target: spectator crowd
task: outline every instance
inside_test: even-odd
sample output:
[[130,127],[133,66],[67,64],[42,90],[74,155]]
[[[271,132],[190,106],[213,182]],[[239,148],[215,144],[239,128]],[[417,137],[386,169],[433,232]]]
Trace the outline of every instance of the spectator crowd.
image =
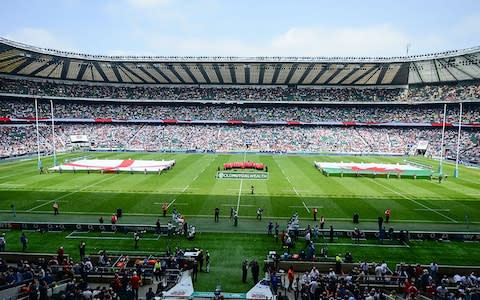
[[[57,121],[54,138],[48,122],[41,122],[39,130],[41,152],[52,152],[54,142],[58,151],[68,150],[75,146],[70,141],[71,135],[86,135],[93,148],[157,151],[171,150],[220,151],[244,151],[248,142],[248,150],[266,152],[321,152],[414,154],[419,141],[428,141],[426,155],[439,156],[441,149],[441,131],[438,127],[430,128],[415,126],[424,123],[441,123],[443,119],[443,104],[408,105],[388,104],[360,104],[352,105],[340,104],[345,101],[361,102],[366,99],[387,102],[400,95],[417,101],[475,99],[479,97],[479,84],[468,85],[412,87],[408,90],[371,88],[267,88],[237,88],[159,87],[61,84],[54,82],[0,79],[0,92],[12,94],[33,95],[52,95],[67,98],[54,100],[54,115],[57,120],[70,119],[70,123]],[[17,124],[8,123],[0,126],[0,138],[4,141],[0,147],[0,157],[28,154],[36,152],[37,143],[35,127],[30,123]],[[35,118],[35,108],[32,98],[13,98],[4,96],[0,102],[0,118]],[[480,161],[479,132],[476,127],[462,130],[460,137],[460,158],[467,161]],[[476,102],[465,102],[461,122],[474,125],[480,123],[480,105]],[[377,126],[287,126],[274,123],[287,121],[316,122],[371,123]],[[457,130],[446,130],[445,147],[447,156],[455,157],[456,153]],[[225,104],[200,103],[193,100],[262,100],[262,103],[236,104]],[[151,120],[174,120],[199,121],[199,125],[167,125],[151,124]],[[38,106],[40,119],[51,117],[50,101],[41,99]],[[459,105],[448,105],[446,122],[459,122]],[[300,101],[335,101],[340,103],[336,105],[323,105],[279,103],[285,100]],[[134,100],[127,103],[119,101],[80,101],[70,97],[129,99]],[[270,123],[270,125],[219,125],[232,120],[238,120]],[[177,103],[134,101],[143,98],[167,100],[186,100],[184,106]],[[107,119],[111,118],[121,122],[102,124],[88,123],[84,119]],[[402,126],[388,127],[378,123],[395,123]]]
[[0,93],[45,96],[111,99],[138,99],[161,100],[208,100],[231,101],[258,101],[271,102],[294,101],[339,102],[387,102],[398,101],[403,102],[414,101],[427,102],[444,100],[448,101],[459,100],[478,99],[480,95],[480,85],[476,82],[465,84],[428,86],[415,86],[407,89],[402,87],[398,88],[361,87],[357,88],[345,87],[302,88],[284,87],[202,87],[195,85],[180,87],[168,87],[157,85],[150,85],[146,86],[140,85],[103,85],[58,83],[51,81],[41,81],[0,79]]
[[[313,127],[299,126],[240,126],[218,125],[154,125],[92,124],[65,124],[57,125],[55,131],[55,145],[57,151],[67,151],[76,146],[69,141],[71,135],[86,135],[89,139],[92,148],[103,149],[154,151],[242,151],[246,150],[264,152],[316,152],[416,154],[416,146],[420,140],[428,141],[427,156],[439,156],[441,149],[441,130],[437,128],[390,128],[317,126]],[[0,147],[0,157],[11,156],[37,152],[36,131],[34,125],[0,126],[0,136],[3,142]],[[463,130],[460,137],[461,159],[468,161],[480,161],[479,133],[475,131]],[[53,152],[53,137],[50,126],[44,125],[39,128],[41,152]],[[445,131],[446,155],[453,158],[456,154],[457,131],[453,129]]]
[[[163,120],[167,119],[188,120],[218,121],[239,120],[260,122],[283,121],[318,122],[397,122],[408,123],[438,123],[443,121],[443,105],[417,106],[368,105],[358,106],[326,106],[270,105],[208,105],[202,104],[178,105],[158,103],[114,103],[74,101],[55,101],[53,114],[55,118],[64,119],[77,119],[110,118],[120,120]],[[35,117],[35,108],[33,100],[17,100],[5,99],[0,102],[0,117],[31,118]],[[462,113],[462,123],[480,123],[480,104],[465,104]],[[459,105],[449,105],[447,111],[447,122],[459,122]],[[39,101],[38,109],[40,118],[49,118],[51,114],[50,101]]]

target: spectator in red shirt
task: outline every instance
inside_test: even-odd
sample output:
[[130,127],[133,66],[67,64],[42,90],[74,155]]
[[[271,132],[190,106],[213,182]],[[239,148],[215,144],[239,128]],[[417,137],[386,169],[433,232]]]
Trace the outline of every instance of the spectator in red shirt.
[[290,266],[288,270],[288,273],[287,274],[289,283],[288,287],[288,291],[292,291],[292,287],[295,275],[294,272],[293,266]]
[[134,293],[134,299],[138,300],[139,294],[139,290],[141,279],[137,274],[137,272],[133,272],[133,276],[131,278],[131,283],[132,289]]
[[388,223],[389,223],[390,218],[391,214],[391,210],[388,208],[387,208],[384,213],[385,217],[385,222]]

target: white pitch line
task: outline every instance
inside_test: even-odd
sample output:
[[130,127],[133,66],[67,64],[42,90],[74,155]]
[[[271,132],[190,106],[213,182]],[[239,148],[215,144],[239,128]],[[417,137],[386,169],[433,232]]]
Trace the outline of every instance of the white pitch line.
[[[159,202],[155,202],[152,204],[159,205],[163,205],[164,203]],[[178,203],[178,202],[174,205],[189,205],[186,203]]]
[[304,206],[308,213],[310,213],[310,209],[307,206],[303,200],[303,199],[294,186],[292,184],[292,187],[296,194],[301,200],[303,205]]
[[[287,206],[290,208],[303,208],[306,206]],[[307,207],[310,208],[323,208],[323,206],[309,206],[311,207]]]
[[1,183],[0,186],[2,188],[14,188],[23,187],[27,184],[23,184],[9,183]]
[[305,203],[303,199],[290,180],[290,179],[285,173],[281,167],[280,169],[282,173],[290,184],[295,192],[298,198],[301,200],[304,207],[307,211],[309,214],[310,212],[310,210]]
[[168,204],[167,208],[169,208],[176,200],[176,198],[175,198]]
[[[66,238],[71,239],[93,239],[112,240],[133,240],[133,237],[106,237],[88,236],[66,236]],[[141,238],[141,240],[155,241],[159,239],[160,238]]]
[[44,206],[57,201],[64,198],[74,194],[80,192],[93,186],[97,185],[113,178],[116,178],[113,176],[111,176],[104,179],[87,186],[84,187],[80,189],[69,193],[62,196],[56,198],[47,202],[36,206],[26,211],[32,211],[36,209]]
[[405,196],[405,195],[386,186],[373,179],[371,181],[391,191],[405,199],[409,200],[420,206],[424,207],[427,210],[435,213],[455,223],[459,223],[456,220],[431,208],[409,197]]
[[[18,178],[19,175],[28,174],[26,173],[30,173],[33,171],[31,170],[27,170],[29,171],[25,171],[17,173],[11,175],[1,176],[0,179],[2,179],[14,177]],[[38,175],[38,172],[34,172],[37,173]]]
[[[401,245],[392,245],[374,244],[364,244],[346,243],[335,243],[331,245],[335,245],[344,246],[366,247],[370,247],[389,248],[410,248],[410,246],[406,245],[407,244]],[[322,243],[314,243],[320,245],[325,245]]]
[[75,232],[77,231],[72,231],[72,232],[68,234],[65,238],[68,238],[74,234],[74,232]]
[[241,179],[240,184],[237,200],[237,208],[236,210],[238,216],[238,214],[240,205],[240,201],[242,189],[243,183],[243,179]]
[[310,213],[310,210],[303,200],[302,196],[300,195],[288,176],[285,173],[281,167],[280,169],[282,172],[283,176],[285,176],[285,177],[292,187],[293,190],[297,196],[302,201],[303,207],[308,211],[306,212]]
[[[52,200],[34,200],[37,202],[49,202]],[[62,204],[67,203],[70,201],[56,201],[59,203],[64,203]]]
[[[188,188],[189,190],[190,184],[186,186],[185,186],[181,192],[184,193]],[[198,173],[199,174],[203,173],[205,171],[207,167],[207,165],[203,170]],[[198,175],[190,182],[193,182],[197,179],[199,175]]]
[[308,213],[310,213],[310,210],[306,205],[304,201],[302,201],[303,204]]
[[450,211],[450,209],[425,209],[419,208],[421,209],[413,209],[416,211]]

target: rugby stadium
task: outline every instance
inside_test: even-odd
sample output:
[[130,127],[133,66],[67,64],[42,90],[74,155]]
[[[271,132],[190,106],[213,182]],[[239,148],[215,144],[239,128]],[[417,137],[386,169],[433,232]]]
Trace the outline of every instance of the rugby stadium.
[[[198,57],[93,55],[41,48],[0,37],[0,217],[2,281],[0,297],[6,299],[28,298],[28,287],[40,276],[51,298],[63,299],[73,286],[78,293],[94,286],[107,286],[118,299],[129,299],[129,278],[138,273],[143,278],[142,295],[152,286],[155,297],[169,299],[209,299],[221,297],[233,299],[297,298],[298,294],[288,288],[290,274],[295,272],[295,288],[302,296],[312,275],[328,290],[330,285],[359,297],[374,290],[387,300],[410,295],[433,298],[439,285],[451,291],[467,290],[478,297],[480,218],[480,47],[420,55],[395,57]],[[23,272],[20,282],[14,273]]]

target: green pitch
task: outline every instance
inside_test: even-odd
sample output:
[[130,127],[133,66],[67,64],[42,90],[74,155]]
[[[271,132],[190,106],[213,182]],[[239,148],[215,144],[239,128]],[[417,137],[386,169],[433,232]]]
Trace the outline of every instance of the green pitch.
[[[126,216],[142,222],[151,223],[161,214],[161,206],[165,201],[175,207],[190,220],[213,218],[214,208],[219,206],[222,218],[228,216],[231,206],[238,210],[240,220],[255,219],[257,208],[263,207],[265,219],[287,219],[295,212],[308,221],[312,218],[312,209],[316,207],[328,222],[334,222],[340,226],[349,226],[353,212],[359,212],[361,224],[367,227],[389,207],[392,211],[392,221],[400,227],[407,229],[421,225],[423,229],[449,228],[453,231],[477,230],[479,226],[480,206],[480,170],[461,168],[459,178],[450,177],[442,183],[425,179],[326,177],[313,167],[313,161],[402,162],[403,158],[369,157],[293,156],[241,154],[233,155],[94,153],[95,158],[138,159],[175,159],[177,163],[173,169],[163,174],[133,174],[63,173],[38,174],[35,160],[11,162],[0,164],[0,209],[4,220],[12,217],[10,205],[14,204],[19,218],[27,213],[29,219],[48,218],[52,210],[51,204],[56,200],[60,205],[61,217],[86,221],[97,221],[99,216],[108,217],[118,208],[122,208]],[[240,161],[244,159],[267,164],[269,172],[268,180],[230,179],[216,179],[217,170],[226,162]],[[439,162],[422,159],[416,159],[422,163],[432,165],[435,169]],[[78,153],[60,156],[59,161],[82,155]],[[453,174],[453,166],[445,164],[445,174]],[[43,158],[43,164],[46,168],[52,164],[51,158]],[[253,184],[255,193],[250,193]]]
[[[313,225],[312,210],[318,208],[318,216],[325,215],[327,227],[333,225],[335,229],[353,229],[352,216],[356,211],[360,216],[360,230],[377,229],[376,219],[388,208],[392,209],[391,225],[394,229],[480,232],[480,169],[460,167],[459,178],[453,178],[453,165],[444,164],[444,172],[450,176],[442,183],[425,179],[350,177],[326,177],[314,167],[312,161],[402,163],[404,158],[376,157],[297,156],[244,154],[229,155],[211,154],[79,153],[60,155],[58,161],[88,155],[92,158],[119,159],[176,159],[176,164],[172,170],[159,174],[139,174],[59,173],[39,174],[36,159],[0,163],[0,216],[3,221],[96,222],[101,215],[107,222],[117,208],[122,208],[124,214],[119,223],[153,225],[162,212],[162,204],[166,202],[185,216],[188,223],[196,225],[198,236],[194,242],[177,237],[170,241],[150,237],[141,242],[145,251],[164,250],[169,242],[172,246],[208,248],[212,255],[212,273],[199,277],[197,290],[211,290],[218,281],[229,291],[246,291],[251,285],[240,285],[241,262],[244,258],[263,260],[269,250],[280,250],[279,245],[265,235],[268,220],[279,222],[281,230],[285,228],[286,222],[294,212],[298,212],[302,226]],[[355,259],[380,260],[385,256],[391,265],[401,261],[429,263],[433,259],[445,264],[480,264],[478,260],[468,261],[462,260],[479,245],[472,243],[412,242],[410,248],[392,247],[356,247],[345,245],[329,245],[330,253],[352,251]],[[268,179],[217,179],[216,174],[224,163],[245,160],[262,163],[268,166]],[[48,233],[48,240],[38,234],[31,233],[29,251],[53,252],[62,244],[76,258],[79,239],[66,238],[69,233],[60,234]],[[134,250],[130,238],[113,241],[89,238],[87,251],[93,252],[103,248],[121,250]],[[7,243],[7,249],[19,250],[18,232],[8,232],[6,236],[14,242]],[[239,210],[239,226],[235,228],[229,218],[231,206]],[[436,171],[439,162],[422,158],[408,158],[430,166]],[[214,207],[220,207],[220,223],[213,223]],[[60,206],[60,215],[53,216],[52,204],[55,200]],[[258,207],[264,208],[263,221],[255,220]],[[43,167],[52,166],[52,158],[43,158]],[[161,223],[165,224],[169,218],[160,218]],[[16,216],[12,216],[14,204]],[[255,191],[251,195],[252,184]]]

